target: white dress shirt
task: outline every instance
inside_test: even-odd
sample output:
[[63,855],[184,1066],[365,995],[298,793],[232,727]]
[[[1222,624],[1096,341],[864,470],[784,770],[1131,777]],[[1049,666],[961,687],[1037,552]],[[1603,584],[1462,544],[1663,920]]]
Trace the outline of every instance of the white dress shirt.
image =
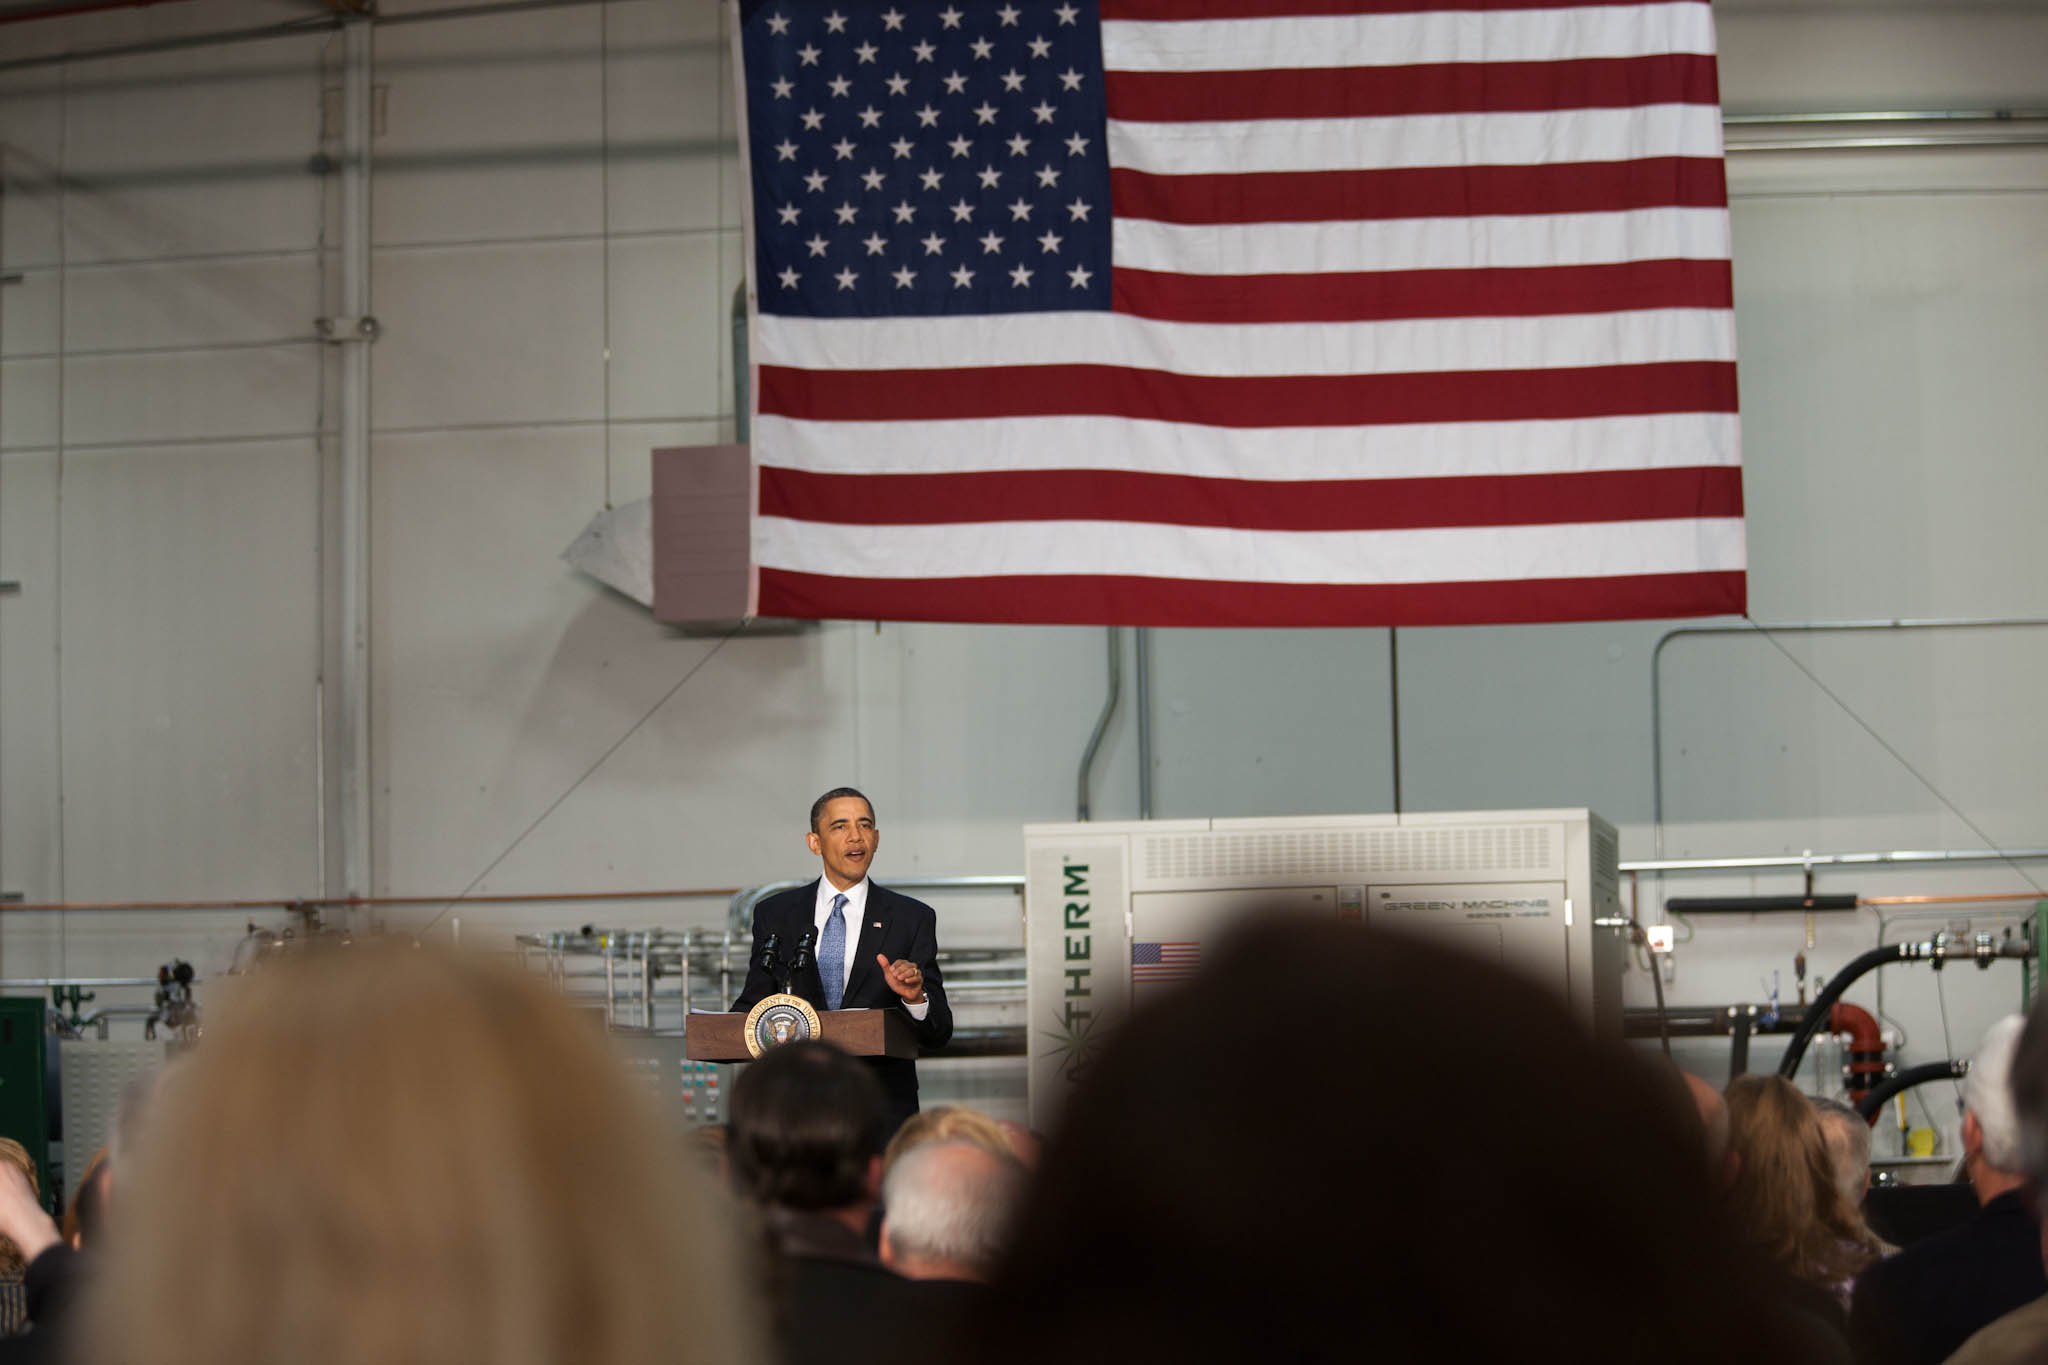
[[[861,936],[870,881],[866,878],[842,892],[833,886],[829,879],[821,876],[814,908],[814,924],[817,935],[816,944],[821,947],[835,896],[843,894],[847,899],[842,911],[845,927],[845,949],[842,967],[841,994],[843,1000],[845,987],[855,965],[857,948]],[[930,1005],[929,992],[922,1003],[913,1004],[898,996],[898,1001],[914,1020],[926,1019]]]

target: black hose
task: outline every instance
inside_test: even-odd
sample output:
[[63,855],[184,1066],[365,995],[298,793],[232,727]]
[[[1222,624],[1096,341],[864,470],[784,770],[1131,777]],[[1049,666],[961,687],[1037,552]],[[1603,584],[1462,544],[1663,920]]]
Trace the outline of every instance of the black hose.
[[1811,1004],[1800,1026],[1791,1039],[1778,1070],[1779,1075],[1788,1078],[1793,1077],[1813,1036],[1827,1021],[1833,1006],[1848,987],[1871,970],[1888,963],[1906,960],[1913,944],[1895,943],[1867,951],[1854,959],[1831,979]]
[[1924,1083],[1949,1079],[1959,1079],[1968,1073],[1970,1063],[1966,1058],[1920,1064],[1895,1073],[1868,1092],[1856,1105],[1857,1112],[1867,1121],[1872,1121],[1891,1098],[1902,1091]]

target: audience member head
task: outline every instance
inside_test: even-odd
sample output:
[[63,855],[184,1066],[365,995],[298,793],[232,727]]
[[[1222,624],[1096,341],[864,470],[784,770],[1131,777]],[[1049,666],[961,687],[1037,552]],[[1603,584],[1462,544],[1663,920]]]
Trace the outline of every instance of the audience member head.
[[900,1158],[912,1149],[932,1142],[947,1141],[967,1142],[1004,1155],[1015,1155],[1007,1134],[995,1120],[975,1110],[960,1105],[941,1105],[912,1115],[902,1124],[889,1142],[883,1154],[884,1178]]
[[1709,1172],[1720,1184],[1730,1183],[1734,1175],[1734,1161],[1731,1147],[1728,1109],[1723,1095],[1704,1079],[1690,1073],[1681,1073],[1700,1120],[1703,1133],[1705,1158]]
[[1821,1122],[1835,1176],[1836,1187],[1843,1200],[1852,1207],[1860,1208],[1869,1188],[1872,1139],[1869,1122],[1851,1106],[1839,1100],[1816,1097],[1811,1101]]
[[206,1040],[165,1079],[136,1157],[119,1170],[121,1225],[99,1285],[88,1358],[109,1365],[301,1365],[541,1365],[568,1360],[616,1365],[755,1358],[755,1342],[716,1189],[676,1155],[674,1138],[596,1029],[538,981],[489,963],[387,942],[282,956],[244,979],[211,1010]]
[[[1548,990],[1497,965],[1396,934],[1274,912],[1217,946],[1195,978],[1134,1011],[1085,1059],[996,1276],[982,1334],[995,1361],[1352,1361],[1367,1351],[1393,1359],[1519,1359],[1543,1341],[1570,1341],[1576,1358],[1603,1362],[1720,1360],[1782,1346],[1788,1332],[1778,1309],[1760,1294],[1719,1217],[1683,1093],[1618,1043],[1594,1042]],[[1718,1286],[1712,1313],[1685,1314],[1705,1283]],[[1250,1078],[1255,1090],[1222,1093]]]
[[1981,1040],[1959,1089],[1963,1106],[1962,1135],[1966,1169],[1980,1199],[1987,1201],[2024,1184],[2025,1159],[2022,1135],[2011,1084],[2014,1059],[2026,1022],[2023,1016],[2012,1013],[1995,1022]]
[[[15,1139],[0,1137],[0,1163],[13,1168],[24,1176],[31,1192],[40,1195],[40,1183],[34,1160],[24,1146]],[[0,1236],[0,1275],[18,1276],[26,1269],[26,1260],[21,1249],[10,1240]]]
[[800,1042],[777,1047],[742,1071],[731,1094],[726,1152],[736,1189],[757,1205],[803,1212],[838,1213],[863,1220],[878,1191],[885,1113],[882,1091],[868,1066],[825,1042]]
[[885,1214],[880,1233],[880,1259],[899,1274],[915,1279],[988,1280],[1004,1247],[1023,1186],[1024,1169],[1008,1151],[965,1140],[928,1141],[900,1154],[885,1175],[882,1192]]
[[1783,1076],[1750,1074],[1736,1078],[1727,1089],[1732,1145],[1739,1162],[1727,1197],[1739,1231],[1768,1262],[1797,1281],[1833,1290],[1878,1257],[1880,1245],[1864,1223],[1856,1204],[1843,1199],[1821,1118],[1808,1098]]

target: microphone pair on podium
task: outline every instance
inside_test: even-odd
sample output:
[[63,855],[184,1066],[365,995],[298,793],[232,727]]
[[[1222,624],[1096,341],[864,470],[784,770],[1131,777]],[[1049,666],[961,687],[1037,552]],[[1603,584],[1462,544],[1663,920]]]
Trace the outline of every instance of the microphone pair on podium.
[[772,980],[777,980],[783,993],[789,993],[791,979],[808,967],[815,965],[814,946],[816,931],[812,929],[805,932],[798,943],[786,974],[778,975],[780,936],[772,932],[763,946],[759,961]]

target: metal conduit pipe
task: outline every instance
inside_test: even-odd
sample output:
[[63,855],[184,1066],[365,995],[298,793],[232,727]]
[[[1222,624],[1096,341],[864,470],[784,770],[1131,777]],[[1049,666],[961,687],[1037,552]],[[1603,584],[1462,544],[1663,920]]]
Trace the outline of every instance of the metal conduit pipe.
[[1866,1121],[1874,1123],[1877,1116],[1894,1095],[1918,1085],[1939,1080],[1959,1080],[1969,1072],[1970,1064],[1967,1059],[1952,1059],[1913,1066],[1887,1077],[1856,1102],[1856,1110]]
[[1930,961],[1938,968],[1949,959],[1969,959],[1983,967],[2000,958],[2030,958],[2034,955],[2032,946],[2020,940],[1995,941],[1989,934],[1977,934],[1969,944],[1952,944],[1943,935],[1929,941],[1896,943],[1865,951],[1835,975],[1816,996],[1789,1045],[1777,1073],[1789,1079],[1794,1076],[1812,1038],[1830,1018],[1832,1006],[1853,982],[1874,969],[1897,962]]
[[1106,632],[1108,643],[1108,680],[1105,701],[1083,755],[1077,779],[1077,820],[1085,822],[1091,819],[1090,787],[1091,770],[1120,698],[1122,651],[1120,629],[1110,626]]

